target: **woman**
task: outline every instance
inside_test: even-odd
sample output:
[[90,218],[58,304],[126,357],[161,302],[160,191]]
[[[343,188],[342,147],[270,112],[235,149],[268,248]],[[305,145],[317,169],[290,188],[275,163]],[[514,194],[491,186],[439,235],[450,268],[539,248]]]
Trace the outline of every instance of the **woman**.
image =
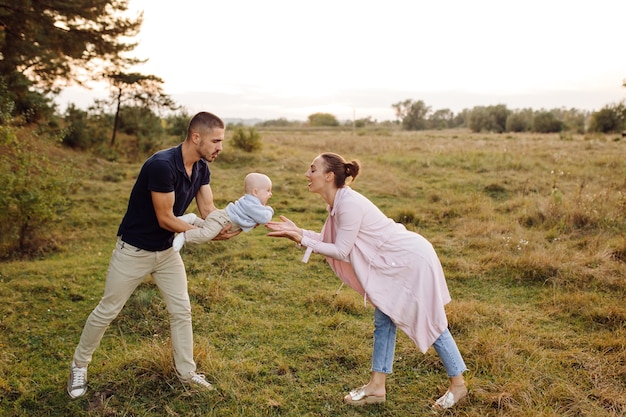
[[450,378],[449,390],[432,406],[442,409],[450,408],[468,395],[463,373],[467,369],[455,342],[449,331],[444,305],[451,301],[441,264],[431,244],[419,234],[409,231],[402,225],[385,216],[372,202],[345,184],[349,176],[351,184],[356,178],[360,168],[358,161],[346,162],[343,157],[332,153],[323,153],[315,158],[305,175],[309,182],[309,191],[319,194],[328,205],[329,214],[321,233],[302,229],[284,216],[280,216],[281,221],[267,222],[268,236],[288,238],[307,248],[303,259],[305,263],[312,252],[324,255],[335,273],[347,284],[375,306],[374,325],[374,341],[371,374],[368,384],[352,391],[344,397],[344,402],[353,405],[381,403],[386,399],[385,376],[391,373],[396,339],[396,326],[405,332],[423,353],[433,344]]

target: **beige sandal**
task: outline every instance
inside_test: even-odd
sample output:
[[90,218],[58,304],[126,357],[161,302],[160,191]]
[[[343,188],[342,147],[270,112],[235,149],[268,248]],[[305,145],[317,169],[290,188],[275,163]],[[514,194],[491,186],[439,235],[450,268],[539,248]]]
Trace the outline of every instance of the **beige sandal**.
[[365,386],[353,390],[343,398],[344,403],[349,404],[355,406],[359,406],[373,404],[384,403],[386,400],[386,395],[381,396],[365,395]]
[[434,409],[438,409],[442,410],[451,408],[463,400],[467,397],[468,391],[465,385],[461,395],[457,398],[455,398],[454,394],[449,390],[441,397],[437,400],[433,406]]

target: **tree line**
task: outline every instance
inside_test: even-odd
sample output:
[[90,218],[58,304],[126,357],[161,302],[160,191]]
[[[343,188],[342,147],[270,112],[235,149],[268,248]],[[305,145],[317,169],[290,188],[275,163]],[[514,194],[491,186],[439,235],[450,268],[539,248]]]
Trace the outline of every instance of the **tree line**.
[[415,101],[409,99],[391,105],[405,130],[444,129],[463,127],[468,128],[474,132],[486,131],[499,133],[508,132],[529,132],[544,133],[573,132],[577,133],[594,132],[607,133],[620,132],[625,129],[626,107],[624,102],[607,105],[599,111],[594,112],[584,111],[573,108],[563,108],[534,110],[530,108],[510,110],[503,104],[487,106],[477,106],[471,109],[465,109],[456,115],[448,109],[443,109],[434,111],[421,100]]
[[[161,132],[158,111],[165,109],[171,112],[182,109],[162,90],[163,80],[155,75],[133,72],[129,69],[146,61],[129,55],[137,45],[128,41],[139,33],[144,15],[127,16],[129,0],[73,0],[32,0],[20,2],[0,0],[0,107],[12,111],[3,113],[0,123],[6,123],[9,115],[12,123],[58,124],[64,128],[63,143],[73,147],[88,148],[106,143],[114,147],[118,131],[139,136],[138,147],[148,151],[150,136]],[[624,102],[607,105],[596,113],[572,109],[509,109],[503,104],[465,109],[456,114],[448,109],[433,109],[421,100],[408,99],[391,105],[397,118],[393,123],[406,130],[467,128],[473,131],[550,133],[555,132],[620,132],[625,129],[626,107]],[[71,105],[59,116],[52,101],[63,86],[73,83],[81,85],[93,80],[106,80],[110,87],[110,99],[97,101],[86,111]],[[313,113],[304,124],[281,119],[262,122],[259,127],[303,125],[318,127],[337,127],[342,125],[333,114]],[[369,117],[342,123],[357,128],[390,122],[380,122]],[[174,118],[169,129],[177,130],[179,122]]]
[[292,127],[297,126],[332,127],[349,126],[360,128],[392,123],[405,130],[433,130],[467,128],[474,132],[493,132],[497,133],[512,132],[554,133],[567,132],[582,134],[587,132],[610,133],[621,132],[626,129],[626,102],[606,105],[601,110],[593,112],[569,108],[561,108],[533,110],[532,108],[510,109],[505,105],[477,106],[463,110],[456,114],[449,109],[434,110],[422,100],[408,99],[391,105],[396,114],[396,120],[380,122],[369,117],[341,122],[331,113],[315,113],[309,116],[307,122],[289,121],[283,118],[264,121],[256,125],[264,127]]

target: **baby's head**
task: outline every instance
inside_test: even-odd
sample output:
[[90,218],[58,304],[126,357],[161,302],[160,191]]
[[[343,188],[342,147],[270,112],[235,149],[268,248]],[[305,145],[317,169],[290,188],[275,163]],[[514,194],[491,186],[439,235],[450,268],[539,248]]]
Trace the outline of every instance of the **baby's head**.
[[244,184],[246,194],[250,194],[256,196],[260,200],[263,205],[265,205],[272,194],[272,183],[269,177],[266,175],[258,173],[250,173],[245,177]]

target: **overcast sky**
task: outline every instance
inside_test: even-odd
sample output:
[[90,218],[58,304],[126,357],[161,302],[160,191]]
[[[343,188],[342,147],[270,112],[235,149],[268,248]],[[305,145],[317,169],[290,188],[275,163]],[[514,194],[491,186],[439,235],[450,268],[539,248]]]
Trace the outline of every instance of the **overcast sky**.
[[[454,112],[480,105],[506,104],[509,109],[573,108],[592,111],[626,99],[626,59],[625,0],[528,0],[524,1],[458,0],[438,1],[404,0],[318,0],[314,1],[280,0],[167,0],[129,0],[132,13],[143,10],[144,20],[133,56],[149,60],[134,71],[159,76],[165,81],[164,90],[190,113],[206,110],[225,118],[246,118],[304,120],[313,112],[329,112],[341,119],[371,117],[380,121],[395,118],[391,105],[405,99],[422,100],[434,110],[448,108]],[[67,89],[58,101],[62,109],[68,101],[85,108],[95,97],[106,96],[101,87],[91,91]]]

